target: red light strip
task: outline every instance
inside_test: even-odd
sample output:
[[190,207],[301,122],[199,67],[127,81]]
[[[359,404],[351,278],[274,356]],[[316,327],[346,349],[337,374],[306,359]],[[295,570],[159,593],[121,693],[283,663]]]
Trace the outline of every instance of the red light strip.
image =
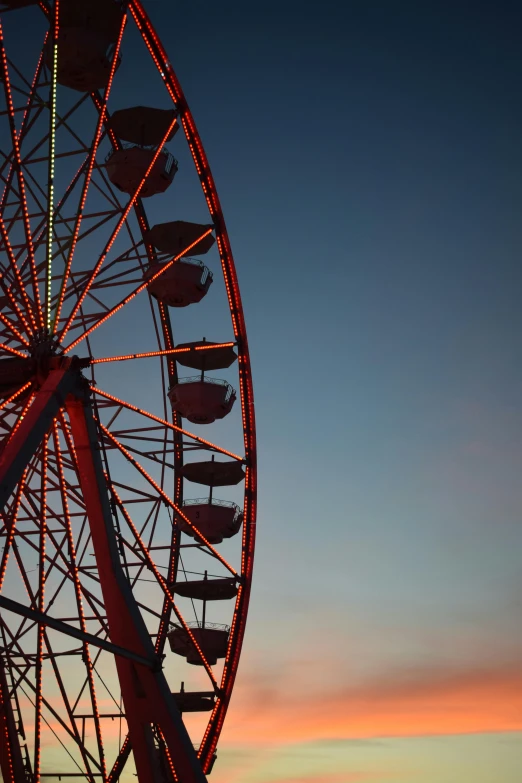
[[22,311],[17,304],[13,294],[11,288],[4,280],[4,275],[0,272],[0,285],[5,294],[9,300],[10,304],[12,308],[16,313],[20,322],[23,324],[25,332],[29,335],[31,334],[31,329],[28,324]]
[[162,151],[165,144],[177,121],[175,117],[170,124],[160,144],[154,154],[151,162],[145,174],[132,197],[127,204],[124,211],[105,248],[83,289],[82,293],[72,311],[61,333],[60,338],[62,341],[67,333],[77,313],[89,291],[94,281],[120,230],[127,218],[130,211],[134,205],[147,179]]
[[14,156],[15,156],[23,219],[26,237],[27,248],[30,261],[31,273],[38,320],[41,326],[44,326],[38,282],[34,249],[30,224],[28,207],[25,190],[25,185],[22,167],[22,161],[19,141],[14,120],[14,104],[12,99],[7,60],[5,49],[2,25],[0,21],[0,56],[5,95],[8,108],[8,113]]
[[[4,737],[2,746],[7,755],[9,767],[6,783],[16,783],[15,777],[14,766],[11,748],[11,741],[7,724],[7,720],[3,719],[4,729]],[[4,694],[3,689],[0,689],[0,702],[2,713],[2,715],[7,715],[9,708],[9,694]]]
[[246,330],[241,300],[234,263],[226,228],[215,185],[197,130],[176,75],[144,9],[141,0],[130,0],[129,7],[136,24],[171,97],[179,111],[184,131],[216,231],[216,236],[234,332],[239,344],[239,383],[246,457],[249,465],[246,472],[243,535],[242,567],[243,585],[236,602],[234,628],[223,670],[224,697],[219,700],[210,718],[204,740],[199,752],[204,771],[208,772],[224,720],[236,674],[244,633],[249,600],[254,555],[257,483],[256,478],[256,444],[254,402]]
[[125,448],[109,431],[100,421],[100,427],[109,439],[120,451],[127,459],[155,489],[168,506],[184,521],[193,532],[195,536],[224,566],[233,576],[238,577],[237,573],[207,540],[180,509],[177,505],[172,502],[168,496],[152,477],[148,473],[131,455]]
[[101,110],[99,115],[94,138],[88,159],[88,164],[83,186],[73,234],[67,258],[64,274],[61,285],[52,331],[55,332],[59,319],[65,295],[66,287],[78,239],[85,206],[98,147],[101,136],[106,113],[107,104],[118,62],[118,58],[127,17],[124,13],[119,35],[113,55],[109,79],[105,91]]
[[31,321],[33,330],[38,328],[33,311],[33,305],[29,298],[19,269],[10,243],[7,231],[1,213],[0,214],[0,232],[5,249],[12,269],[26,308],[27,312]]
[[[42,447],[41,499],[40,520],[40,547],[38,603],[38,609],[42,614],[45,609],[45,589],[46,573],[45,569],[47,525],[47,482],[48,460],[48,435],[46,435]],[[34,783],[39,783],[41,772],[41,733],[42,711],[43,661],[43,651],[45,632],[45,626],[42,622],[37,625],[37,652],[35,682],[36,686],[35,693],[36,698],[35,715],[34,762]]]
[[160,737],[163,743],[163,747],[170,767],[170,771],[172,775],[174,783],[179,783],[179,779],[176,773],[172,759],[166,742],[163,734],[159,726],[157,726],[157,730]]
[[20,357],[26,359],[28,358],[28,355],[21,352],[11,347],[6,344],[0,344],[0,349],[2,349],[12,354]]
[[4,409],[8,405],[13,401],[26,390],[31,387],[32,383],[33,382],[29,381],[19,389],[12,395],[2,403],[0,405],[0,410]]
[[[211,233],[214,229],[211,227],[205,231],[202,235],[187,247],[183,251],[170,261],[161,265],[160,269],[114,307],[101,319],[94,324],[72,343],[64,349],[65,354],[72,349],[96,329],[121,309],[138,294],[145,289],[193,247],[199,243],[202,239]],[[84,289],[83,298],[86,293]],[[66,334],[64,330],[62,337]],[[93,278],[91,275],[91,283]]]
[[120,361],[161,356],[188,353],[195,350],[196,351],[217,349],[222,348],[233,347],[237,344],[234,342],[228,342],[219,344],[195,347],[179,348],[168,349],[164,350],[145,353],[99,358],[91,360],[91,364],[105,363],[109,362]]
[[0,566],[0,592],[1,592],[5,575],[11,546],[15,535],[17,518],[20,506],[25,483],[27,474],[27,468],[23,474],[18,486],[14,504],[11,510],[9,521],[6,521],[6,527],[8,527],[8,531],[5,543]]
[[[67,494],[67,485],[64,472],[62,455],[59,443],[59,434],[58,423],[56,419],[53,423],[53,432],[57,467],[60,484],[60,491],[63,509],[65,517],[71,569],[75,592],[81,632],[87,633],[87,630],[82,598],[82,590],[79,578],[73,534]],[[103,781],[107,781],[107,770],[100,723],[99,710],[96,695],[93,673],[93,667],[88,642],[83,642],[83,657],[87,673],[92,706],[102,771]]]
[[[33,96],[35,92],[37,83],[40,76],[43,62],[43,54],[49,33],[50,32],[46,31],[37,66],[34,75],[22,120],[19,137],[20,142],[23,134],[26,129],[25,125],[31,108]],[[14,168],[11,162],[9,173],[6,179],[7,181],[0,202],[0,212],[2,212],[10,187],[12,175]]]
[[0,321],[6,326],[7,326],[10,330],[19,341],[26,346],[29,346],[29,341],[23,337],[16,327],[14,323],[6,316],[0,313]]
[[54,230],[54,193],[55,171],[57,98],[58,54],[59,16],[60,0],[55,0],[54,5],[51,32],[52,56],[52,66],[50,76],[50,95],[48,103],[49,113],[49,137],[47,207],[47,240],[46,244],[47,254],[45,273],[44,300],[45,306],[45,325],[49,330],[51,326],[52,285],[53,236]]
[[4,449],[13,437],[17,430],[20,426],[28,411],[33,401],[35,395],[33,392],[30,396],[19,415],[17,420],[11,431],[6,443],[4,445]]
[[118,404],[161,424],[174,431],[176,431],[216,451],[239,461],[244,462],[243,458],[218,446],[163,419],[120,399],[96,387],[92,389],[94,393],[111,400]]
[[[33,308],[30,302],[13,253],[2,218],[3,208],[11,186],[14,168],[11,162],[9,173],[6,179],[6,184],[0,202],[0,229],[8,256],[10,264],[13,270],[26,308],[32,324],[32,328],[34,331],[37,327],[33,312]],[[37,83],[40,76],[43,60],[43,53],[48,36],[48,32],[46,32],[43,45],[33,79],[26,107],[24,111],[19,134],[19,141],[21,142],[26,126],[32,103],[32,97],[35,92]],[[20,320],[23,324],[26,332],[30,334],[31,330],[21,310],[18,306],[10,289],[2,281],[1,285],[13,308],[16,312]]]
[[[108,779],[110,783],[112,783],[115,779],[116,774],[119,781],[119,776],[122,769],[127,759],[131,749],[129,746],[130,742],[129,734],[127,734],[126,738],[121,746],[119,755],[116,760],[110,774]],[[120,766],[120,762],[123,757],[123,766]]]
[[187,633],[198,653],[210,679],[216,691],[218,687],[211,668],[202,650],[178,609],[165,581],[159,572],[146,547],[139,533],[122,502],[117,491],[111,484],[111,490],[122,513],[136,541],[140,547],[149,567],[153,572],[167,599],[174,611],[185,632]]

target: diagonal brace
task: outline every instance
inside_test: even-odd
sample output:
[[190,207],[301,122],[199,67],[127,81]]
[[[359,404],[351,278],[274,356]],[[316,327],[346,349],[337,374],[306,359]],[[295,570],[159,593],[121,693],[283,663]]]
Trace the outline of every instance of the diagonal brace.
[[16,601],[0,595],[0,608],[13,612],[37,623],[48,627],[79,640],[85,642],[112,653],[112,654],[124,657],[142,665],[154,668],[158,666],[158,661],[138,655],[132,651],[114,644],[95,635],[81,630],[47,614],[30,608]]
[[52,370],[36,395],[24,418],[18,422],[0,456],[0,510],[2,510],[21,478],[30,461],[37,451],[44,437],[48,432],[57,413],[65,404],[66,397],[78,384],[78,375],[66,368]]

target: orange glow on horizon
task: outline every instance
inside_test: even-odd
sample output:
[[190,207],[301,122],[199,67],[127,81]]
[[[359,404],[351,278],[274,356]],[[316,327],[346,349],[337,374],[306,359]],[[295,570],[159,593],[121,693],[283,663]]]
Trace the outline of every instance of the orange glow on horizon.
[[[234,697],[234,708],[229,715],[226,730],[226,741],[231,745],[278,745],[331,740],[366,739],[381,737],[409,737],[518,732],[522,731],[522,672],[517,665],[496,670],[461,671],[447,674],[427,673],[425,678],[376,681],[367,685],[340,687],[337,692],[310,691],[307,685],[290,693],[270,694],[269,699],[256,678],[249,683],[244,677],[239,680]],[[271,706],[258,709],[264,702]]]

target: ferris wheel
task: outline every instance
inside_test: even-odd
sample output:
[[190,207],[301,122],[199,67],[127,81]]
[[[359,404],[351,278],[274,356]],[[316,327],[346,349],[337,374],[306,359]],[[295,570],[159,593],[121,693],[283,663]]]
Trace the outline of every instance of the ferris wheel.
[[0,0],[0,305],[0,771],[5,783],[37,783],[45,778],[110,783],[137,779],[142,783],[201,783],[211,770],[235,680],[245,629],[253,568],[256,504],[256,451],[253,394],[244,317],[229,240],[208,161],[176,75],[140,0]]

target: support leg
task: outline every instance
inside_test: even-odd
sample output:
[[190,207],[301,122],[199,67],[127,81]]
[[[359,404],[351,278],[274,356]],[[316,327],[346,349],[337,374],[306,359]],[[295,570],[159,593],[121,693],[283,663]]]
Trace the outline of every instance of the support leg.
[[[120,563],[114,527],[99,449],[96,425],[89,402],[70,397],[66,404],[77,456],[82,493],[86,507],[112,644],[124,647],[145,658],[154,658],[154,649],[148,632]],[[159,667],[155,671],[117,655],[116,663],[139,783],[163,783],[153,738],[152,725],[158,726],[163,734],[180,783],[205,783],[206,779],[165,678]]]
[[4,783],[22,783],[26,780],[21,749],[14,716],[3,662],[0,659],[0,768]]
[[77,377],[66,369],[57,369],[51,371],[42,387],[37,393],[26,415],[9,439],[0,457],[0,509],[2,509],[20,480],[27,465],[36,452],[60,408],[64,406],[65,399],[77,382]]

